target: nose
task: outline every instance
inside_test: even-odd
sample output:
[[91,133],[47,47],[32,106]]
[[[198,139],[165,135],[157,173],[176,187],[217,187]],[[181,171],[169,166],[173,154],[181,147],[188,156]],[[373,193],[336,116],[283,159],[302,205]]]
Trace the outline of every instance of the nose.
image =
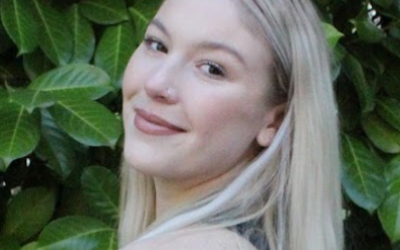
[[145,91],[149,97],[156,101],[161,102],[168,104],[173,104],[178,102],[178,93],[176,87],[177,87],[175,82],[177,79],[177,75],[178,73],[176,69],[177,67],[173,65],[173,63],[164,62],[164,63],[159,65],[154,71],[153,73],[144,84]]

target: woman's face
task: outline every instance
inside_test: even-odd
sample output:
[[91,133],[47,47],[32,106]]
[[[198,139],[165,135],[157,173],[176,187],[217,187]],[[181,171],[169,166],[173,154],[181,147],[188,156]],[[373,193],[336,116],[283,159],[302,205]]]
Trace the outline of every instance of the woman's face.
[[178,180],[193,186],[225,174],[236,167],[244,165],[259,149],[257,141],[265,146],[269,144],[276,130],[271,128],[277,115],[274,108],[268,107],[266,97],[270,84],[271,55],[266,45],[253,35],[242,22],[236,4],[231,0],[167,0],[148,27],[144,40],[133,55],[126,69],[123,82],[123,114],[125,130],[125,140],[124,153],[127,162],[139,171],[168,180]]

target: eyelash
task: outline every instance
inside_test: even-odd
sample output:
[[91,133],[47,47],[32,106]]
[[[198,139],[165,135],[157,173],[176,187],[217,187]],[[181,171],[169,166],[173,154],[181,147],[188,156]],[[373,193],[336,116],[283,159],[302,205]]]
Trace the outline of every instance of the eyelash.
[[[220,79],[225,77],[226,76],[224,68],[218,64],[210,61],[207,61],[198,66],[198,68],[202,71],[209,77],[213,79]],[[164,44],[160,41],[159,40],[152,37],[145,37],[144,39],[144,43],[146,46],[146,48],[154,52],[159,52],[166,53],[169,51],[168,50]],[[217,70],[217,74],[213,74],[202,69],[203,66],[208,66],[210,71],[211,67]],[[161,47],[163,48],[158,48],[159,45],[163,46]],[[152,47],[154,45],[157,47]]]
[[[145,37],[144,40],[144,42],[146,46],[149,50],[162,52],[163,53],[167,53],[168,51],[168,50],[164,44],[160,41],[152,37]],[[157,47],[153,48],[152,46],[154,43]],[[160,44],[162,47],[161,49],[159,48],[158,47]]]
[[[201,68],[199,69],[206,73],[209,77],[216,79],[220,79],[225,77],[226,76],[225,71],[222,66],[219,65],[219,64],[212,62],[208,61],[198,67]],[[209,70],[208,68],[209,71],[212,67],[218,71],[218,73],[217,74],[213,74],[208,71],[209,72],[206,72],[203,70],[202,69],[203,66],[209,66]]]

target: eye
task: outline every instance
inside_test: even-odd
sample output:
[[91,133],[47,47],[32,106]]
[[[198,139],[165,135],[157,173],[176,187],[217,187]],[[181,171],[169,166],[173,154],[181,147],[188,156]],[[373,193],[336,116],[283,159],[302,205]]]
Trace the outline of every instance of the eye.
[[221,78],[225,76],[225,73],[223,67],[215,63],[211,62],[207,62],[199,67],[205,73],[211,77],[216,78]]
[[164,44],[156,39],[151,37],[148,37],[144,39],[144,42],[147,48],[153,51],[159,51],[165,53],[169,52],[168,51],[168,50]]

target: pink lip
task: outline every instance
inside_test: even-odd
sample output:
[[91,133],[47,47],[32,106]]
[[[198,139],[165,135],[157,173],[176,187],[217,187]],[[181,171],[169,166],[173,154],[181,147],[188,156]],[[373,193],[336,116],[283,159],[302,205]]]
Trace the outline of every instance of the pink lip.
[[164,119],[156,115],[146,111],[146,110],[135,108],[136,114],[134,119],[134,123],[135,125],[141,132],[152,135],[171,135],[183,132],[185,132],[185,130],[175,125],[170,123]]

